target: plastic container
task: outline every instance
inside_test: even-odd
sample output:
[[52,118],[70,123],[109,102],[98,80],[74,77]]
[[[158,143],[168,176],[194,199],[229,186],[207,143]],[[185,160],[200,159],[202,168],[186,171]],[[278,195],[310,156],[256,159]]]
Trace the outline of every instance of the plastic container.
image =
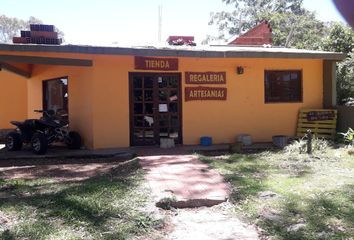
[[212,145],[212,137],[208,136],[204,136],[200,137],[200,145],[204,146],[208,146]]
[[279,148],[284,148],[287,144],[288,140],[288,136],[282,135],[277,135],[272,137],[272,141],[275,146]]
[[160,141],[160,148],[171,148],[175,147],[175,144],[174,139],[170,138],[161,138]]
[[238,136],[237,141],[242,143],[243,145],[248,146],[252,145],[252,139],[250,135],[248,134],[242,134]]

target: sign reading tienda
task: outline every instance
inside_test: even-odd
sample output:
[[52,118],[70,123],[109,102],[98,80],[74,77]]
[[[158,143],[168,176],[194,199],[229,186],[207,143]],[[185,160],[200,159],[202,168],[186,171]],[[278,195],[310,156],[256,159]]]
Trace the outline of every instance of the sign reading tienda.
[[185,90],[185,100],[187,101],[200,100],[226,100],[227,96],[227,89],[225,88],[202,87],[186,87]]
[[135,57],[135,69],[146,70],[157,70],[170,71],[174,71],[178,70],[178,59],[176,58],[163,58],[143,57],[137,57],[139,56]]
[[189,84],[226,84],[226,72],[186,72],[185,75],[186,83]]

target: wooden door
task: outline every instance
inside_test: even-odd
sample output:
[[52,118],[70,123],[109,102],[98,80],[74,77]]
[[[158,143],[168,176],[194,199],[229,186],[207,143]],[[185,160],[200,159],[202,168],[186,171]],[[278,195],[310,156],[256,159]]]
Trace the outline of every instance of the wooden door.
[[176,144],[182,144],[181,117],[181,83],[180,85],[181,78],[180,74],[172,73],[130,73],[129,77],[130,93],[130,141],[132,146],[159,145],[160,141],[160,138],[173,138]]

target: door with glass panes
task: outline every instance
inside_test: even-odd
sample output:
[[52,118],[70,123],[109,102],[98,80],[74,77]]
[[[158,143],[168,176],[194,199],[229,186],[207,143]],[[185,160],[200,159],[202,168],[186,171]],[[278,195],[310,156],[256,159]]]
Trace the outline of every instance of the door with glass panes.
[[130,102],[130,141],[132,146],[157,145],[159,144],[161,138],[169,138],[174,139],[176,144],[182,144],[181,127],[181,91],[180,87],[181,75],[177,73],[129,73]]

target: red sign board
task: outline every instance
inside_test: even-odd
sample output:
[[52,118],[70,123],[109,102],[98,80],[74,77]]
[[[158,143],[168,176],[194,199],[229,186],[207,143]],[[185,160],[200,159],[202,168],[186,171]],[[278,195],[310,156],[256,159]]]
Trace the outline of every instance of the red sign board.
[[226,84],[226,72],[186,72],[185,75],[186,83],[189,84]]
[[186,87],[185,90],[185,99],[186,101],[199,100],[226,100],[227,96],[227,89],[225,88],[202,87]]
[[146,57],[142,57],[136,56],[135,59],[135,69],[146,70],[157,70],[170,71],[174,71],[178,70],[178,58],[162,58]]

